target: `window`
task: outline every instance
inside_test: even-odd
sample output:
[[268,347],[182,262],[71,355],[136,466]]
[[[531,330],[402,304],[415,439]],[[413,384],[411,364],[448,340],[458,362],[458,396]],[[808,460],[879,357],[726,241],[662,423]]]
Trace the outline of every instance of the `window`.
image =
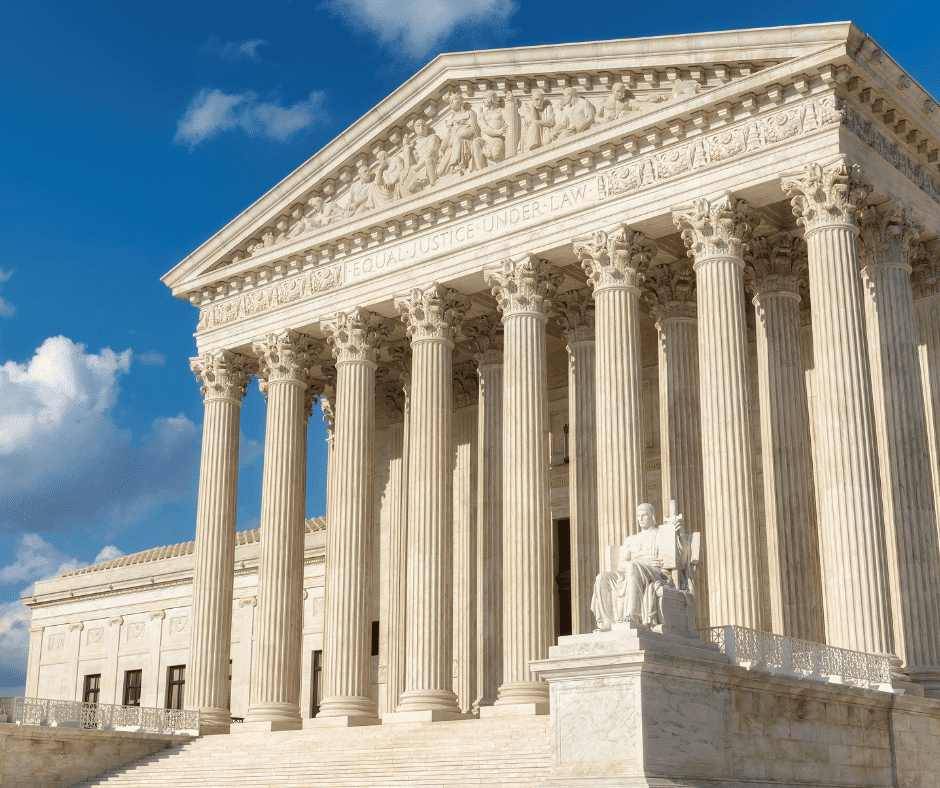
[[183,709],[184,697],[185,673],[186,665],[169,666],[167,676],[166,702],[165,706],[169,709]]
[[311,718],[316,717],[319,712],[319,702],[322,696],[322,651],[318,650],[312,652],[311,698]]
[[373,621],[371,631],[371,656],[379,656],[379,635],[380,621]]
[[101,674],[85,675],[84,682],[83,701],[86,703],[92,703],[96,704],[99,702]]
[[123,705],[138,707],[140,706],[142,678],[142,670],[125,670],[123,700]]

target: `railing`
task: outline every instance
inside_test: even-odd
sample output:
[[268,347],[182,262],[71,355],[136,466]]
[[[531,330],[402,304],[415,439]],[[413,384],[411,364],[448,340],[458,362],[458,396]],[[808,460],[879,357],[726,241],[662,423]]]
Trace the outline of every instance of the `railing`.
[[723,626],[701,630],[703,639],[717,644],[734,663],[755,670],[794,677],[841,683],[901,694],[903,690],[893,689],[890,659],[886,656],[853,651],[788,637],[740,626]]
[[0,721],[22,725],[29,725],[156,733],[190,733],[198,735],[200,718],[198,711],[129,706],[19,697],[0,698]]

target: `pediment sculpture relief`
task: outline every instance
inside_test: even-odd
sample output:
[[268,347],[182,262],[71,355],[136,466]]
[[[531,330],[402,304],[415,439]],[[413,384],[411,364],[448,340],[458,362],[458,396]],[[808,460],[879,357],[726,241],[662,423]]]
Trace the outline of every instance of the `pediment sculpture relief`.
[[614,624],[626,623],[637,629],[647,628],[660,633],[696,637],[694,611],[696,569],[700,561],[701,543],[700,533],[686,534],[682,515],[677,513],[674,500],[671,515],[661,524],[657,525],[655,507],[648,503],[638,505],[636,514],[639,531],[627,537],[621,547],[608,546],[610,569],[597,575],[591,607],[596,619],[598,632],[610,631]]
[[261,232],[261,239],[251,241],[244,251],[234,253],[233,262],[264,251],[272,246],[387,207],[420,192],[450,185],[462,178],[516,157],[524,156],[595,127],[642,114],[663,103],[685,99],[700,92],[699,82],[677,78],[669,91],[638,92],[629,90],[623,82],[614,82],[608,95],[585,96],[577,87],[565,86],[556,98],[541,88],[534,88],[525,96],[511,89],[486,91],[472,100],[457,91],[444,95],[445,110],[436,118],[417,117],[403,135],[392,132],[388,141],[373,147],[375,161],[369,166],[367,155],[359,156],[354,173],[340,170],[340,180],[348,183],[338,189],[328,180],[306,198],[306,204]]

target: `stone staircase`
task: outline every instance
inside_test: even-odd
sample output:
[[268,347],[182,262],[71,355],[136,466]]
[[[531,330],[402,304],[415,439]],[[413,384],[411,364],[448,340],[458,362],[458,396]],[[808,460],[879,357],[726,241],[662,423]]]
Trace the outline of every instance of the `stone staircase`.
[[206,736],[166,749],[79,784],[83,786],[147,786],[173,788],[227,788],[234,785],[255,788],[403,788],[414,786],[425,788],[532,788],[548,780],[550,769],[549,716],[530,717],[503,717],[428,724],[400,724],[350,728],[310,728],[300,731]]

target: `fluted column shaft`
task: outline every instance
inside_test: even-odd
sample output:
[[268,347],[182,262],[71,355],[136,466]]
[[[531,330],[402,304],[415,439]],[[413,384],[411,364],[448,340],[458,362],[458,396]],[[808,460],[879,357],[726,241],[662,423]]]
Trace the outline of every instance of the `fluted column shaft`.
[[239,425],[242,400],[251,377],[244,357],[224,351],[192,359],[191,366],[203,383],[204,409],[203,437],[197,512],[189,675],[186,697],[187,706],[199,710],[202,727],[228,729],[230,722],[228,702],[237,499]]
[[589,287],[560,294],[555,300],[555,319],[566,332],[568,357],[568,427],[570,542],[571,550],[572,634],[589,634],[595,627],[591,604],[594,582],[600,570],[599,560],[597,491],[598,487],[596,417],[597,408],[596,387],[597,376],[596,357],[595,312],[592,291]]
[[329,506],[332,520],[328,525],[326,549],[323,687],[324,698],[320,703],[319,717],[376,717],[375,704],[371,697],[372,564],[374,532],[375,341],[370,331],[370,315],[359,313],[326,324],[328,337],[334,348],[337,382],[332,473],[337,482],[333,488],[334,499]]
[[864,293],[871,364],[873,402],[880,462],[886,536],[888,575],[896,651],[909,677],[926,685],[932,693],[940,693],[940,556],[928,443],[928,427],[925,411],[910,272],[910,238],[920,230],[911,220],[910,211],[894,202],[876,209],[868,209],[862,214],[861,239]]
[[758,292],[753,300],[756,311],[757,347],[766,530],[767,529],[771,616],[773,632],[818,643],[825,640],[815,503],[809,416],[801,338],[799,295],[795,289]]
[[870,191],[859,180],[857,170],[841,160],[825,168],[812,164],[806,171],[783,178],[783,188],[793,195],[794,211],[806,231],[813,338],[815,404],[819,468],[816,475],[819,502],[818,521],[826,616],[827,643],[834,646],[875,653],[894,653],[888,593],[883,517],[864,316],[856,242],[855,207]]
[[502,350],[492,349],[477,353],[479,379],[478,448],[478,507],[479,519],[478,542],[478,664],[478,684],[479,698],[474,706],[490,706],[495,703],[502,680],[502,566],[503,530],[502,523],[503,491],[502,458],[503,430],[502,426],[504,373]]
[[289,331],[256,343],[255,348],[261,355],[262,390],[267,394],[267,418],[263,474],[256,644],[251,701],[246,719],[247,723],[266,723],[274,727],[299,727],[300,721],[303,556],[304,552],[305,410],[307,398],[304,370],[307,358],[302,339]]
[[923,393],[928,430],[927,434],[933,482],[935,508],[940,506],[940,292],[929,296],[916,298],[914,302]]
[[[658,345],[662,487],[662,500],[665,506],[676,500],[689,532],[703,532],[706,542],[702,455],[701,428],[699,406],[698,341],[697,320],[693,317],[665,316],[657,320]],[[707,576],[700,568],[696,596],[696,627],[709,627]]]
[[434,285],[424,290],[414,290],[406,297],[395,299],[410,333],[412,352],[411,379],[411,411],[408,470],[407,620],[406,624],[405,685],[398,711],[459,712],[453,687],[453,396],[452,332],[466,310],[466,301],[450,290]]
[[655,254],[655,246],[642,234],[623,226],[609,234],[602,231],[595,233],[593,242],[576,246],[575,250],[593,286],[596,320],[596,391],[597,411],[604,423],[604,429],[597,431],[597,512],[599,548],[622,544],[626,536],[636,531],[636,507],[646,499],[645,429],[643,404],[642,358],[639,328],[639,303],[641,271]]
[[461,712],[469,712],[479,696],[477,688],[477,546],[477,471],[478,437],[477,408],[464,406],[454,413],[454,550],[453,555],[454,619],[454,689]]
[[492,285],[503,317],[505,364],[504,368],[503,423],[512,428],[512,440],[503,441],[503,680],[496,705],[545,704],[548,700],[548,684],[532,678],[529,661],[547,658],[553,635],[553,605],[549,469],[546,346],[546,315],[560,277],[544,262],[529,254],[520,261],[506,260],[497,267],[485,269],[486,280]]
[[697,300],[703,475],[708,562],[709,613],[711,626],[734,624],[763,629],[758,527],[747,371],[747,340],[744,308],[742,244],[751,227],[746,204],[727,194],[713,202],[702,199],[674,216],[695,261]]

